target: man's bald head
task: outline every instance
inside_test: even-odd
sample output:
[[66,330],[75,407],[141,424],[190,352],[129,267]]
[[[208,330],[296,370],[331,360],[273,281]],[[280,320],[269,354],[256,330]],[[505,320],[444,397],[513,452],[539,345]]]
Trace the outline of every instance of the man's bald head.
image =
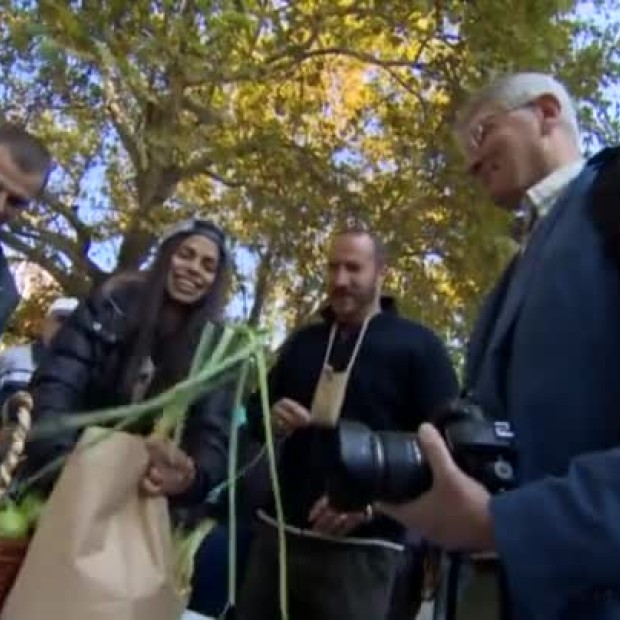
[[345,324],[359,324],[378,306],[385,274],[387,256],[384,244],[375,234],[363,229],[347,229],[337,233],[334,237],[329,251],[328,264],[327,289],[331,307],[338,321]]

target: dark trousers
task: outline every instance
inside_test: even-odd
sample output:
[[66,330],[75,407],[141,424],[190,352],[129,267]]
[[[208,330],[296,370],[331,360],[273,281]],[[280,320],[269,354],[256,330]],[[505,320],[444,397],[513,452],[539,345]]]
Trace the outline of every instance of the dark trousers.
[[[343,544],[292,535],[287,535],[288,592],[289,616],[291,620],[385,620],[388,616],[395,576],[403,554],[398,550],[380,547]],[[242,620],[277,620],[281,618],[279,606],[279,585],[277,531],[269,526],[261,525],[254,541],[244,582],[239,599],[237,619]]]
[[407,546],[399,564],[392,592],[388,620],[414,620],[417,616],[422,604],[422,595],[424,580],[424,558],[422,550],[416,546]]
[[[192,591],[188,608],[200,614],[212,617],[218,617],[224,609],[228,600],[228,568],[230,563],[228,541],[230,530],[226,525],[219,525],[205,538],[195,558],[195,568],[193,576]],[[249,525],[242,524],[237,527],[237,576],[238,584],[243,581],[252,535],[252,531]]]
[[456,620],[511,620],[512,615],[508,591],[508,584],[506,574],[496,560],[474,561],[464,580],[456,609]]

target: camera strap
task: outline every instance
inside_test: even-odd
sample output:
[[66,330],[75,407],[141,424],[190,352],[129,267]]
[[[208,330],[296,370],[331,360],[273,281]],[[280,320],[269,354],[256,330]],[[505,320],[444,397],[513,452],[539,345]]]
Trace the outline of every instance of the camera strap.
[[[462,553],[446,553],[443,568],[443,578],[444,584],[438,595],[439,599],[435,601],[435,607],[434,620],[458,620],[459,601],[461,593],[461,577],[466,559]],[[503,566],[498,562],[496,567],[495,576],[497,591],[497,620],[513,620],[513,616],[510,601],[507,579]]]

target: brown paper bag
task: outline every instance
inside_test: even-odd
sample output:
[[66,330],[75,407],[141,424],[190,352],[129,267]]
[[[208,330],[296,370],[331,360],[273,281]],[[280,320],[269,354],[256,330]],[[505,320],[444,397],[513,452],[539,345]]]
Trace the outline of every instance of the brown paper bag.
[[44,510],[21,571],[0,616],[2,620],[179,620],[184,606],[174,589],[171,532],[167,503],[164,498],[145,498],[139,493],[138,484],[146,469],[148,459],[143,439],[117,431],[92,446],[84,446],[103,431],[95,428],[86,430],[76,449],[69,458]]

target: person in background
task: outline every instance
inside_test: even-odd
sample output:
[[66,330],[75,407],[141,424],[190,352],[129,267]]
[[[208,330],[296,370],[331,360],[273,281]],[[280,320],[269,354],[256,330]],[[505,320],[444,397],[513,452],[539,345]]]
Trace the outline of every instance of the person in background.
[[[52,161],[50,153],[40,140],[29,133],[23,128],[11,123],[0,123],[0,226],[7,224],[29,206],[30,202],[42,193],[46,185],[52,166]],[[0,337],[3,333],[7,323],[19,303],[20,297],[3,249],[0,244]]]
[[74,298],[63,298],[56,299],[49,307],[41,328],[40,337],[32,343],[16,346],[6,349],[0,356],[0,407],[16,392],[27,388],[33,374],[43,359],[44,354],[48,351],[53,339],[66,320],[78,305],[78,300]]
[[[281,441],[278,465],[287,535],[290,617],[296,620],[383,620],[388,617],[395,577],[403,562],[404,529],[389,518],[374,515],[369,507],[355,512],[342,512],[331,507],[325,493],[329,463],[324,454],[326,434],[341,418],[360,421],[374,430],[411,431],[459,393],[456,376],[444,345],[430,329],[398,315],[393,300],[381,294],[387,265],[386,251],[380,239],[370,231],[355,227],[336,234],[328,254],[327,288],[329,301],[322,320],[295,331],[283,346],[268,379],[273,429]],[[276,620],[280,617],[278,579],[278,550],[274,503],[271,496],[258,514],[259,523],[239,599],[239,620]],[[258,440],[261,436],[262,420],[260,403],[255,395],[247,405],[248,424]]]

